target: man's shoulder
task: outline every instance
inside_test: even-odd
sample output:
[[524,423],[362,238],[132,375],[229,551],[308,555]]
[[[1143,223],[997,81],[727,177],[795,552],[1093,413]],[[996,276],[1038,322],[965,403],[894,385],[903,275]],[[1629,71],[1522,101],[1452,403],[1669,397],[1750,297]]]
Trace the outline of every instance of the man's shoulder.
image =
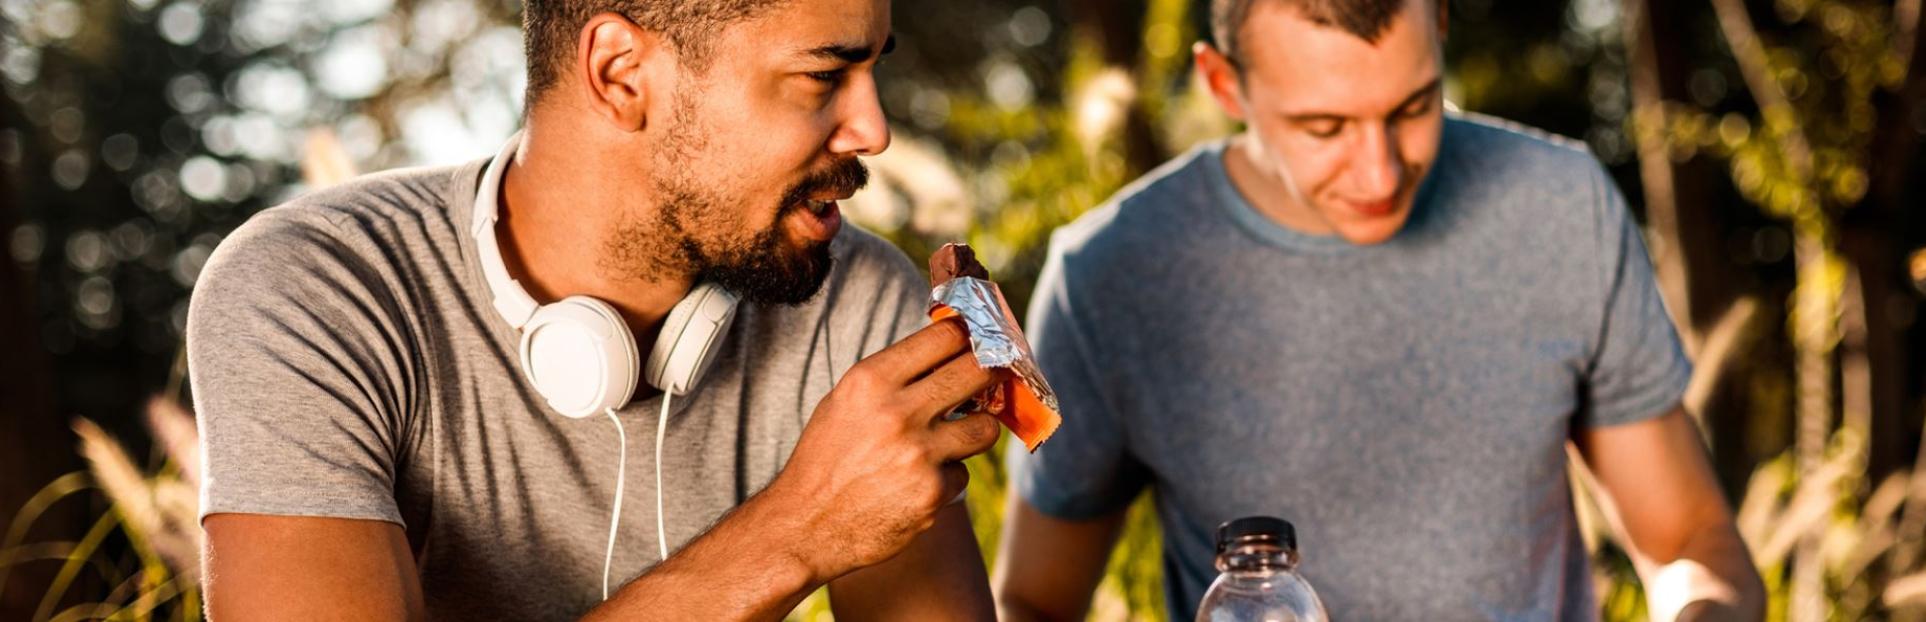
[[1593,186],[1602,175],[1602,165],[1584,143],[1510,120],[1473,113],[1455,113],[1446,119],[1437,172],[1457,185],[1481,185],[1510,192],[1568,194],[1574,189]]
[[[255,214],[226,236],[210,256],[197,281],[195,290],[240,295],[247,291],[264,293],[328,274],[358,274],[363,282],[374,273],[408,261],[410,253],[441,252],[433,248],[452,248],[450,215],[445,195],[469,166],[401,169],[372,174],[308,193]],[[374,287],[372,283],[361,282],[360,287]]]
[[379,221],[414,221],[449,220],[454,202],[452,197],[463,184],[464,174],[479,175],[479,162],[461,165],[403,168],[362,175],[347,181],[298,196],[263,213],[276,215],[271,218],[333,223],[338,226],[353,227]]
[[1455,142],[1463,146],[1501,156],[1546,157],[1569,161],[1582,161],[1592,159],[1591,151],[1583,142],[1509,119],[1473,112],[1455,112],[1446,116],[1445,129],[1447,143]]
[[375,247],[406,247],[418,243],[411,238],[447,232],[452,220],[450,193],[459,186],[462,175],[475,167],[470,165],[397,169],[360,176],[345,182],[303,194],[254,215],[228,236],[221,246],[232,254],[234,248],[261,244],[288,245],[298,249],[322,246],[336,252],[353,252],[348,246],[364,241]]
[[1603,165],[1584,144],[1517,123],[1482,115],[1456,115],[1448,120],[1440,153],[1429,182],[1434,201],[1447,205],[1446,210],[1486,227],[1491,235],[1528,235],[1555,246],[1597,239],[1601,228],[1615,228],[1627,215],[1624,198]]
[[1200,145],[1170,160],[1121,188],[1106,201],[1053,232],[1050,245],[1052,254],[1067,258],[1091,259],[1097,264],[1111,264],[1109,252],[1137,253],[1159,240],[1169,239],[1179,232],[1175,228],[1196,226],[1196,206],[1217,200],[1207,158],[1220,157],[1222,145],[1220,141]]

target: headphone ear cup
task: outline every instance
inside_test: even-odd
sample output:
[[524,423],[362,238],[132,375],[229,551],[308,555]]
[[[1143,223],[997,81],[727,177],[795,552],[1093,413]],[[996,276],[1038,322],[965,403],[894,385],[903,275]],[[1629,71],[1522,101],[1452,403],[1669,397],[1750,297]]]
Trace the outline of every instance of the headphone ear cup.
[[526,377],[553,410],[573,418],[580,418],[625,405],[632,399],[638,376],[639,361],[635,341],[626,324],[615,310],[604,302],[585,296],[572,296],[538,309],[523,328],[519,354]]
[[704,283],[697,286],[671,310],[652,349],[644,371],[647,382],[666,393],[681,395],[687,394],[715,360],[734,317],[738,302],[735,295],[716,285]]

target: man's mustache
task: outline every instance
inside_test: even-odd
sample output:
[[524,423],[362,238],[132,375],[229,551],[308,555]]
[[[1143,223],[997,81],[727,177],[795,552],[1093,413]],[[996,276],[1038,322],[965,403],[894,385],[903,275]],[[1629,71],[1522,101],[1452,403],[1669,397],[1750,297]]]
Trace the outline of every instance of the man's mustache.
[[822,170],[812,173],[794,186],[785,194],[782,206],[800,205],[811,196],[826,193],[840,195],[852,194],[866,186],[869,180],[869,173],[866,166],[857,159],[852,157],[836,162]]

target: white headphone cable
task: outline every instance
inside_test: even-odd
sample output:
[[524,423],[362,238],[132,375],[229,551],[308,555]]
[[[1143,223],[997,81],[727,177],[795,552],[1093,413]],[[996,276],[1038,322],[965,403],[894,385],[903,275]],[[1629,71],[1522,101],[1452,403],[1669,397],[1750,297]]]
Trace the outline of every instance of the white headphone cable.
[[[626,437],[624,429],[613,408],[604,410],[617,429],[620,448],[618,459],[618,477],[610,524],[609,539],[605,554],[605,563],[603,575],[603,600],[607,600],[609,596],[613,553],[617,539],[619,523],[624,496],[626,468]],[[661,456],[666,428],[666,423],[673,393],[664,392],[662,412],[659,416],[655,440],[656,516],[659,558],[665,562],[668,556],[666,540],[666,523],[664,515],[664,496],[662,486],[662,461]]]
[[626,468],[626,436],[622,425],[613,407],[604,411],[614,423],[620,444],[620,451],[618,459],[618,476],[609,531],[609,538],[605,556],[605,563],[603,575],[603,600],[607,600],[609,596],[610,573],[624,495]]
[[666,424],[670,411],[672,392],[664,391],[662,409],[658,419],[658,424],[655,439],[655,477],[657,538],[660,557],[658,561],[666,561],[668,555],[664,509],[663,473],[662,464],[663,442],[666,431]]

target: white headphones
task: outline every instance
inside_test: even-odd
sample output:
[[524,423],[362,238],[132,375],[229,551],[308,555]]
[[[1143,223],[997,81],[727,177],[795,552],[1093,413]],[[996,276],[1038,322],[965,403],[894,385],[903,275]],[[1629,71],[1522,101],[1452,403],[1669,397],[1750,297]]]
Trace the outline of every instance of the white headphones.
[[633,398],[638,377],[668,394],[686,395],[714,361],[735,315],[738,299],[728,291],[709,283],[698,284],[669,313],[642,369],[636,342],[626,323],[611,305],[586,295],[572,295],[549,305],[539,305],[508,273],[502,259],[495,230],[499,192],[504,171],[520,145],[521,133],[514,135],[487,167],[477,195],[471,227],[494,308],[520,335],[519,358],[524,375],[553,410],[575,419],[622,407]]
[[520,334],[519,357],[523,374],[552,409],[576,420],[605,412],[617,430],[619,442],[618,474],[602,577],[603,600],[607,600],[625,486],[627,442],[621,419],[614,412],[632,401],[639,376],[664,393],[655,434],[656,525],[659,560],[668,558],[662,463],[663,445],[672,397],[687,395],[715,360],[735,315],[738,298],[721,287],[701,282],[670,310],[642,370],[634,337],[622,317],[611,305],[587,295],[572,295],[549,305],[540,305],[508,273],[502,259],[495,230],[501,183],[506,168],[520,146],[521,133],[514,134],[485,170],[477,195],[471,227],[494,309]]

